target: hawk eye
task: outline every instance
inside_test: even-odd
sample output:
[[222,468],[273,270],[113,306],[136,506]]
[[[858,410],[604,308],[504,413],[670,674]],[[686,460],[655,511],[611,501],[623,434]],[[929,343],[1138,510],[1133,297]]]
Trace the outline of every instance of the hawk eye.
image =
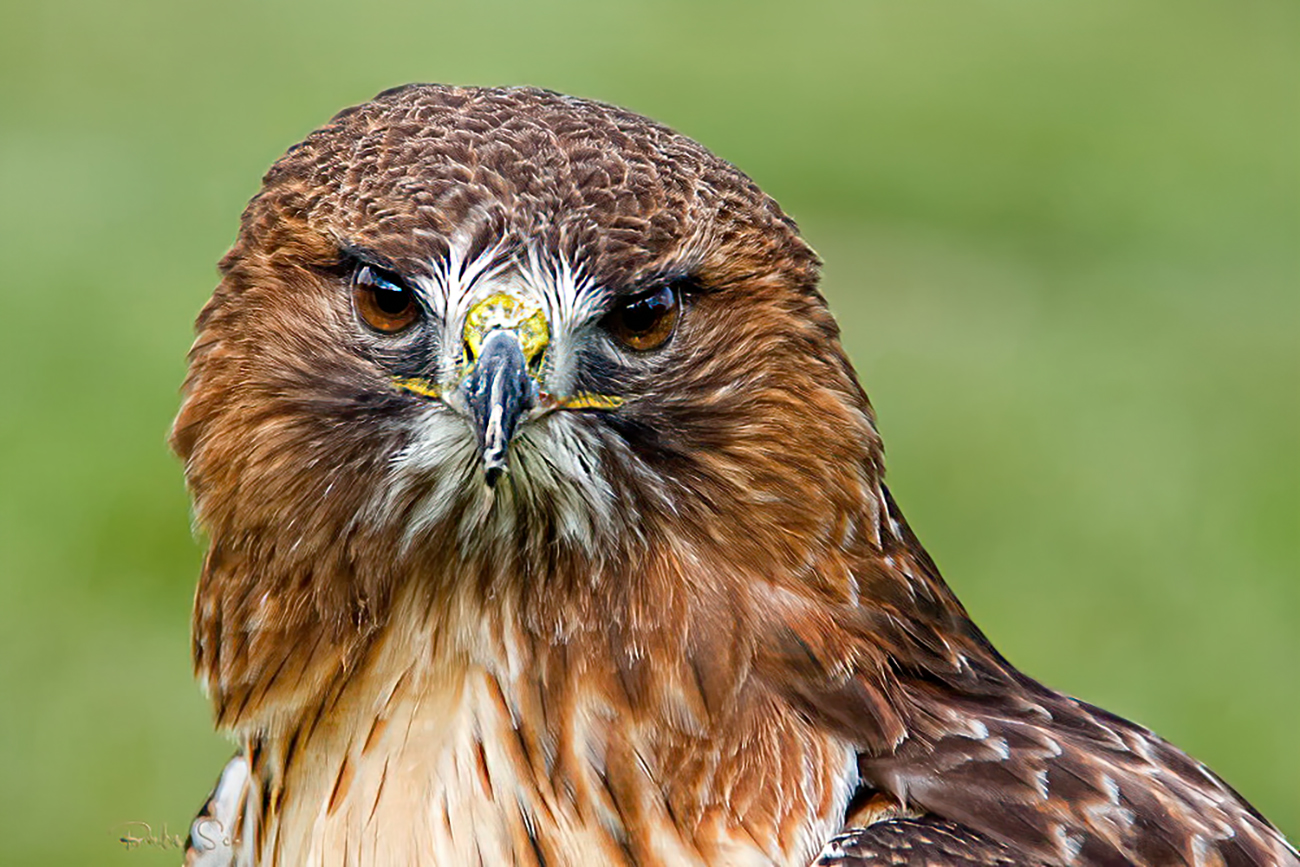
[[366,264],[357,270],[353,279],[353,298],[355,309],[362,320],[372,329],[385,334],[397,334],[410,326],[420,317],[420,309],[411,290],[402,284],[397,276],[387,274]]
[[663,285],[651,291],[620,300],[615,308],[606,315],[604,322],[605,328],[617,340],[632,350],[647,351],[660,347],[671,337],[679,317],[680,304],[677,290],[672,285]]

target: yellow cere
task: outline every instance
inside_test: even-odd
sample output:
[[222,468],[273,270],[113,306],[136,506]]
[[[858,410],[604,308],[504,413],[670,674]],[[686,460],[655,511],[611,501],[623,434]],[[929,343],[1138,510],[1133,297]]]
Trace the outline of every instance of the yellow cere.
[[492,330],[501,329],[513,331],[518,337],[526,361],[530,363],[544,350],[549,341],[548,323],[540,307],[527,304],[515,297],[502,293],[497,293],[481,300],[472,307],[466,318],[464,337],[469,356],[466,360],[469,364],[479,356],[483,341]]
[[407,391],[427,398],[436,399],[441,398],[441,391],[435,384],[427,380],[418,378],[394,378],[393,383],[398,389]]

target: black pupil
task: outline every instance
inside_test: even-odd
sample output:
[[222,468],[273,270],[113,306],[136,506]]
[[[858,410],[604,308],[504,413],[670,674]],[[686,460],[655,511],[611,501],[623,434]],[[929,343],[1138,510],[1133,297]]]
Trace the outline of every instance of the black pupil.
[[640,334],[651,331],[669,312],[673,301],[672,290],[666,287],[652,294],[627,302],[622,311],[622,322],[629,332]]
[[406,312],[411,303],[406,290],[375,285],[373,293],[376,306],[385,314],[396,316]]

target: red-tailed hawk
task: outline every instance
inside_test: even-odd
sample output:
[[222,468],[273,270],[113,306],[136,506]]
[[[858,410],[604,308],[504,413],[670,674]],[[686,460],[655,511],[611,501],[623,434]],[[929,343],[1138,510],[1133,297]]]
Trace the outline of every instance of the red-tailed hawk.
[[611,106],[536,90],[421,86],[402,87],[340,114],[277,161],[247,209],[215,294],[201,314],[174,438],[209,545],[194,607],[194,663],[222,728],[242,745],[193,829],[190,862],[248,865],[465,865],[1300,864],[1282,835],[1212,772],[1145,729],[1035,683],[1004,660],[968,618],[889,496],[873,417],[818,288],[818,260],[786,215],[740,171],[660,124]]

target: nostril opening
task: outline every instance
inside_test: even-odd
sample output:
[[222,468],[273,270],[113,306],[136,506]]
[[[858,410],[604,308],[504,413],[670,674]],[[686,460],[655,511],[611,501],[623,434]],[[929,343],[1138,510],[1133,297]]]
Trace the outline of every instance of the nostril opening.
[[527,366],[530,373],[534,378],[540,379],[546,355],[544,350],[535,354],[529,361]]

